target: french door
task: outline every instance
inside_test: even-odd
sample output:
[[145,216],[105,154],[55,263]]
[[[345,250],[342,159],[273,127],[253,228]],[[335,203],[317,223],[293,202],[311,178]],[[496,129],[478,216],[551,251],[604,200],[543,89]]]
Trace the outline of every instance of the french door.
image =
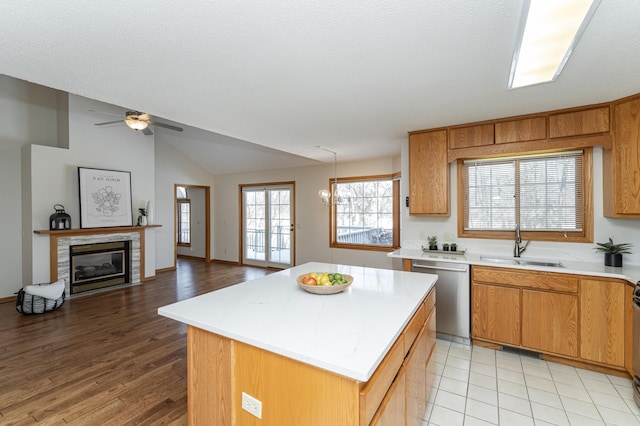
[[287,268],[293,266],[294,242],[293,234],[294,230],[294,184],[281,184],[254,186],[242,186],[242,228],[243,264],[266,267]]

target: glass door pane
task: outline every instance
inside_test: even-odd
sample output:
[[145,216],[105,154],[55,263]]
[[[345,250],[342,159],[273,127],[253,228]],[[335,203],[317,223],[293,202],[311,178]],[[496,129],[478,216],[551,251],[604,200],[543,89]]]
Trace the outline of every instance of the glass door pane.
[[243,191],[243,207],[244,229],[244,247],[243,251],[245,260],[255,260],[265,262],[265,225],[266,221],[265,212],[265,196],[264,189],[259,190]]
[[292,235],[294,227],[292,209],[292,203],[293,185],[279,185],[277,186],[255,187],[243,187],[242,191],[243,197],[243,263],[257,266],[287,268],[293,265],[293,240]]
[[292,220],[291,218],[290,189],[275,189],[268,191],[270,203],[269,227],[270,231],[270,242],[269,261],[275,263],[291,265],[291,234]]

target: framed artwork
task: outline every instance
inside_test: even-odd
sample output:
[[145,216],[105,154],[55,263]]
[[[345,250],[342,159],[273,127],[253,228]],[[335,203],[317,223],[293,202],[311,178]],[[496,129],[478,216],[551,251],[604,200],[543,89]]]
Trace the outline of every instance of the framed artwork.
[[130,172],[108,170],[78,167],[80,203],[80,228],[89,228],[128,226],[133,226],[132,211],[131,186],[131,176]]

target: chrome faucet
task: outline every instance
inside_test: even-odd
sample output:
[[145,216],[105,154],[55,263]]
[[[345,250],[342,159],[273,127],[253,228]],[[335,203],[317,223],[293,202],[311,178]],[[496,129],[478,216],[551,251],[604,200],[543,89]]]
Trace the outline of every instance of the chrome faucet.
[[521,254],[525,251],[530,241],[528,241],[523,245],[525,246],[520,246],[520,245],[522,241],[520,233],[520,226],[518,223],[515,228],[515,238],[514,253],[514,257],[515,257],[519,258]]

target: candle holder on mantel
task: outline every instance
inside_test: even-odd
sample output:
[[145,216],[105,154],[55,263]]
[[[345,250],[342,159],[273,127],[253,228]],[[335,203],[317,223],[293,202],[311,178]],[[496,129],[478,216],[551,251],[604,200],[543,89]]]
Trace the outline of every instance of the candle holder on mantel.
[[59,204],[55,204],[54,207],[55,213],[50,216],[49,222],[50,226],[50,230],[66,230],[71,229],[71,219],[70,215],[65,212],[63,205]]

